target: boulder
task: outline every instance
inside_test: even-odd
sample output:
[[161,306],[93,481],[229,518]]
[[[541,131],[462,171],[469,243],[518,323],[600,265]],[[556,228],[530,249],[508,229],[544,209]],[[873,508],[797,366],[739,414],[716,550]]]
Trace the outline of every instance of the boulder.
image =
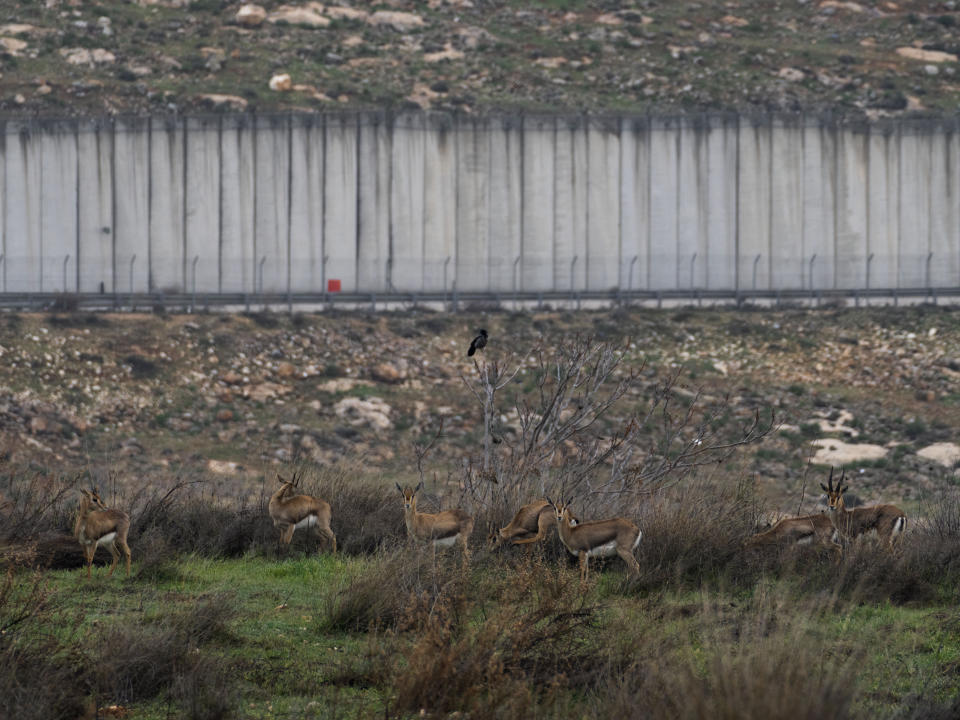
[[310,7],[302,7],[282,6],[267,16],[267,21],[273,24],[282,23],[312,28],[323,28],[331,25],[331,20]]
[[351,425],[358,426],[367,426],[380,431],[391,429],[394,425],[389,418],[391,407],[379,397],[371,397],[366,400],[354,397],[347,397],[339,401],[334,407],[335,414],[346,421]]
[[246,4],[241,6],[236,15],[235,19],[238,24],[247,27],[258,27],[263,24],[267,17],[266,9],[260,6],[255,4]]
[[888,453],[888,449],[878,445],[862,443],[846,443],[836,439],[825,438],[814,440],[811,444],[819,448],[812,459],[813,463],[824,465],[841,466],[849,463],[867,460],[876,460],[886,457]]
[[406,373],[391,363],[385,362],[376,365],[372,368],[371,373],[372,378],[380,382],[391,384],[401,384],[406,378]]
[[951,442],[941,442],[933,444],[921,449],[917,453],[918,457],[935,462],[945,467],[950,468],[954,467],[960,460],[960,446]]
[[388,26],[399,32],[408,32],[426,25],[423,19],[418,15],[411,13],[396,11],[389,11],[381,10],[373,13],[367,20],[368,23],[375,26]]

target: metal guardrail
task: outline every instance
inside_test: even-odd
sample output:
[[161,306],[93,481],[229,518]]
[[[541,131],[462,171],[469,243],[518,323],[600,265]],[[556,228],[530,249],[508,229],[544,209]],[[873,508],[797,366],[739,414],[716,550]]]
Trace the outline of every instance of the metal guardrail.
[[760,301],[775,306],[802,303],[812,306],[843,300],[852,300],[857,306],[872,299],[882,299],[897,305],[900,299],[922,299],[935,304],[942,300],[960,298],[959,287],[932,287],[852,289],[716,290],[703,289],[568,291],[453,292],[316,293],[75,293],[0,293],[0,309],[31,311],[139,311],[156,310],[192,312],[217,308],[243,308],[248,311],[286,306],[291,313],[295,306],[311,305],[329,309],[385,310],[395,306],[440,305],[453,313],[473,306],[506,307],[509,302],[515,310],[521,305],[539,307],[549,304],[575,305],[578,309],[583,302],[606,303],[613,307],[636,305],[645,306],[679,302],[742,305]]

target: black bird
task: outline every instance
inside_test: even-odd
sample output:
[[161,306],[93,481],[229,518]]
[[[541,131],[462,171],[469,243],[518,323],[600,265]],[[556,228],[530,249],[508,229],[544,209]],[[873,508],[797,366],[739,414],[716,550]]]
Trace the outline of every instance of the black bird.
[[478,334],[472,341],[467,354],[468,356],[473,356],[477,350],[481,350],[487,345],[488,333],[485,329],[480,329]]

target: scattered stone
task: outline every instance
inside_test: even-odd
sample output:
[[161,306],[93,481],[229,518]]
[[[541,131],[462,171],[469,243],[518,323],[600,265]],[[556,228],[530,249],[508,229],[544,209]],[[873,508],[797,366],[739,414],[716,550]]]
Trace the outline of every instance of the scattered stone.
[[211,472],[215,474],[231,476],[236,475],[242,468],[241,464],[231,461],[223,461],[210,459],[207,464],[207,469]]
[[26,41],[21,40],[17,38],[7,37],[0,37],[0,48],[8,54],[15,57],[19,56],[22,51],[26,49],[28,45]]
[[277,376],[281,378],[288,379],[294,377],[297,373],[296,367],[291,363],[287,362],[283,362],[278,365],[276,372]]
[[778,75],[781,78],[790,82],[799,82],[805,79],[806,75],[803,70],[792,67],[784,67],[779,70]]
[[281,396],[288,394],[292,389],[288,386],[270,382],[265,382],[260,384],[252,386],[245,386],[243,389],[243,396],[248,399],[258,402],[264,402],[275,399]]
[[556,69],[568,63],[568,60],[564,57],[545,57],[534,60],[534,64],[543,67],[550,69]]
[[315,9],[311,7],[303,7],[281,6],[267,16],[267,21],[273,24],[282,23],[312,28],[323,28],[327,27],[331,24],[331,20],[321,14]]
[[373,13],[367,20],[368,23],[375,26],[388,26],[399,32],[408,32],[414,29],[427,25],[422,18],[416,14],[397,11],[387,11],[381,10]]
[[269,81],[269,87],[271,91],[284,92],[292,90],[292,80],[290,75],[286,73],[273,75]]
[[217,411],[216,419],[221,422],[228,422],[234,419],[235,416],[233,410],[225,408]]
[[38,87],[36,91],[38,95],[46,95],[51,93],[52,89],[50,85],[43,83]]
[[246,110],[248,105],[248,101],[240,96],[214,93],[207,93],[196,96],[198,101],[208,103],[216,108],[227,107],[237,110]]
[[896,50],[897,55],[910,59],[921,61],[927,63],[957,62],[958,56],[954,54],[941,51],[934,51],[911,47],[901,47]]
[[612,13],[606,13],[597,17],[595,21],[598,24],[610,26],[618,26],[623,25],[624,21],[619,17]]
[[325,382],[318,385],[318,389],[324,392],[333,393],[347,392],[356,387],[373,387],[370,383],[352,378],[336,378]]
[[254,4],[247,4],[240,7],[235,17],[237,23],[245,27],[259,27],[266,20],[267,16],[266,10],[261,6]]
[[823,0],[818,6],[822,12],[828,9],[841,10],[857,13],[863,13],[867,10],[863,6],[855,2],[836,0]]
[[951,442],[940,442],[928,446],[917,451],[917,456],[930,461],[935,462],[947,468],[953,468],[960,460],[960,446]]
[[369,17],[369,12],[351,7],[339,6],[330,6],[325,8],[324,13],[327,17],[334,19],[350,20],[355,21],[366,21]]
[[240,374],[233,370],[229,370],[221,376],[222,381],[228,384],[233,385],[241,385],[244,381],[244,377]]
[[735,27],[744,27],[750,24],[748,20],[731,15],[727,15],[722,17],[719,22],[724,25]]
[[459,60],[464,58],[465,54],[461,51],[454,49],[450,43],[447,43],[442,51],[424,54],[423,58],[426,63],[434,63],[446,60]]
[[398,384],[403,382],[406,378],[406,373],[401,370],[391,363],[385,362],[377,365],[371,370],[371,377],[377,381],[389,384]]
[[380,431],[391,429],[393,425],[389,418],[391,407],[379,397],[371,397],[365,400],[353,397],[347,397],[339,401],[334,407],[335,414],[353,426],[367,426]]
[[837,439],[823,438],[812,441],[812,445],[819,448],[814,455],[812,462],[818,464],[839,466],[854,462],[876,460],[886,457],[888,453],[888,449],[878,445],[862,443],[864,444],[846,443]]
[[926,75],[935,76],[939,74],[939,66],[931,64],[926,64],[923,69]]

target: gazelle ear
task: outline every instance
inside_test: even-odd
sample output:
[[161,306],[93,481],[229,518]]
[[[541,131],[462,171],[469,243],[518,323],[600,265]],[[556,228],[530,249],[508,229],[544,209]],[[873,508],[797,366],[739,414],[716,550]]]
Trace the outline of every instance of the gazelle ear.
[[549,496],[545,496],[545,497],[547,501],[550,505],[555,507],[555,504]]
[[278,481],[282,484],[287,482],[287,480],[278,472],[277,471],[276,476]]

